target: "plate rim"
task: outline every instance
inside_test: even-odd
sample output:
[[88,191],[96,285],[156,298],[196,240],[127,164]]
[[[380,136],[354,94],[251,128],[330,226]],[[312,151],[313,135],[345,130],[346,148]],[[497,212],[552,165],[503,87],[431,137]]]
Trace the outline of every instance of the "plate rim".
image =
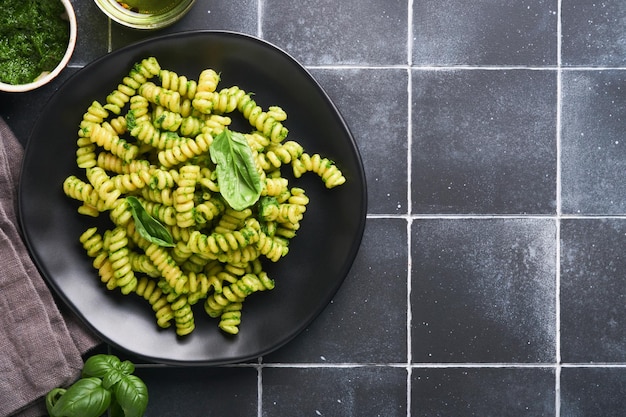
[[47,285],[53,289],[53,295],[61,299],[67,308],[90,330],[100,338],[102,342],[129,354],[152,362],[177,365],[220,365],[245,362],[268,354],[287,344],[303,331],[323,312],[342,285],[349,274],[360,249],[366,225],[368,201],[368,189],[362,157],[359,148],[348,124],[338,108],[308,69],[290,54],[274,44],[254,35],[228,30],[210,30],[194,30],[171,33],[148,38],[123,46],[88,63],[67,78],[48,99],[34,123],[24,149],[23,160],[27,159],[36,140],[35,137],[43,115],[68,85],[81,74],[102,62],[110,60],[131,50],[170,39],[203,36],[217,36],[236,37],[259,44],[262,48],[268,48],[288,59],[308,80],[323,97],[328,105],[337,116],[348,139],[357,162],[357,179],[362,186],[360,190],[361,202],[359,209],[360,216],[352,245],[341,278],[336,281],[327,298],[320,302],[316,311],[311,311],[307,320],[302,321],[300,325],[295,327],[280,340],[268,347],[252,353],[217,360],[209,359],[183,360],[145,354],[136,352],[112,340],[91,323],[75,305],[60,287],[59,283],[51,277],[45,264],[38,256],[29,227],[24,220],[24,197],[26,193],[22,186],[26,168],[24,162],[20,171],[17,203],[18,209],[18,223],[23,235],[25,245],[34,263]]

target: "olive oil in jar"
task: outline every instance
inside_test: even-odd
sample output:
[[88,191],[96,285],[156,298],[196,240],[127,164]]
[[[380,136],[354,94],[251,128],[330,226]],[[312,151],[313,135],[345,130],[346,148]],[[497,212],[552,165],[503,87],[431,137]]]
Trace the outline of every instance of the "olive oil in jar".
[[136,13],[145,14],[161,14],[166,12],[172,9],[177,6],[180,2],[180,0],[121,0],[117,2],[124,8]]

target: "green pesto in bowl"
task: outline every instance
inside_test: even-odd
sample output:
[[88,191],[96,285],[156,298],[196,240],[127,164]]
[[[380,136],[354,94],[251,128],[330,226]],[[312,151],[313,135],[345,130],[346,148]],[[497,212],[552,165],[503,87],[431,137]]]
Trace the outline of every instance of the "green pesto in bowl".
[[13,85],[26,84],[32,82],[42,74],[52,71],[62,59],[68,46],[68,42],[70,35],[70,27],[63,2],[56,0],[2,0],[2,13],[0,13],[0,82]]

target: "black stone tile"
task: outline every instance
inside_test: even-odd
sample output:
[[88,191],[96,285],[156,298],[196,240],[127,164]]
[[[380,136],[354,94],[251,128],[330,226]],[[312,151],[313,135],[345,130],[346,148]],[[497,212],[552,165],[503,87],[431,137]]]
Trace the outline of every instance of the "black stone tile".
[[398,69],[313,69],[312,74],[327,92],[346,120],[355,138],[364,163],[368,190],[368,213],[384,214],[407,213],[407,127],[408,86],[407,71]]
[[257,35],[258,29],[258,24],[257,0],[239,0],[235,2],[216,2],[212,0],[196,0],[192,10],[177,22],[172,25],[162,29],[151,31],[143,31],[126,28],[116,23],[112,23],[111,34],[112,45],[114,49],[142,40],[161,35],[192,30],[224,30],[240,32],[252,35]]
[[491,214],[531,213],[550,214],[556,212],[556,73],[552,71],[510,70],[454,70],[428,71],[414,70],[413,74],[412,133],[413,138],[412,195],[414,213],[468,213]]
[[623,136],[626,119],[626,75],[623,71],[564,71],[562,78],[562,137],[561,141],[562,167],[562,212],[568,214],[626,214],[626,200],[620,197],[626,194],[626,184],[622,174],[626,168],[626,141]]
[[408,9],[406,0],[379,0],[365,3],[361,0],[343,0],[339,2],[332,0],[309,0],[304,7],[302,3],[289,0],[263,0],[261,17],[263,38],[281,47],[305,64],[310,65],[364,64],[373,65],[407,64],[407,43]]
[[405,368],[395,367],[363,367],[329,368],[263,368],[262,417],[308,416],[335,416],[358,417],[370,416],[391,417],[405,417],[407,398],[407,372]]
[[81,67],[87,64],[97,58],[106,54],[108,51],[109,18],[103,13],[102,13],[94,1],[72,0],[77,20],[77,41],[74,53],[70,61],[70,65]]
[[562,2],[561,10],[562,32],[562,66],[622,66],[626,63],[626,27],[624,23],[626,16],[626,4],[621,1],[603,1],[569,0]]
[[412,358],[414,362],[444,363],[448,362],[523,363],[542,363],[555,361],[555,303],[555,248],[556,226],[554,221],[547,219],[433,219],[413,221],[412,229]]
[[496,0],[481,0],[469,2],[465,0],[428,0],[413,2],[413,65],[519,65],[536,66],[557,65],[557,0],[524,0],[520,1]]
[[623,249],[626,245],[626,221],[622,219],[564,219],[561,225],[561,280],[560,289],[561,319],[561,360],[566,363],[611,362],[626,362],[626,282],[624,278],[626,260]]
[[[512,417],[527,416],[538,417],[542,416],[551,417],[555,415],[555,382],[554,369],[550,368],[413,368],[412,373],[411,415],[415,417],[442,417],[446,416],[463,417],[475,416]],[[564,416],[575,416],[572,414],[560,414]],[[589,416],[598,414],[584,414]]]
[[143,380],[148,388],[149,402],[145,417],[214,416],[256,416],[258,407],[258,373],[256,369],[251,367],[137,367],[134,374]]
[[314,322],[299,336],[281,349],[263,358],[265,362],[338,363],[402,363],[407,361],[407,262],[407,225],[404,219],[368,219],[361,249],[349,274],[339,291],[330,304]]
[[626,368],[621,367],[611,368],[596,367],[592,368],[572,368],[566,367],[561,370],[560,387],[561,397],[560,402],[561,416],[570,416],[574,417],[585,416],[622,417],[626,408],[626,398],[624,394],[626,390]]

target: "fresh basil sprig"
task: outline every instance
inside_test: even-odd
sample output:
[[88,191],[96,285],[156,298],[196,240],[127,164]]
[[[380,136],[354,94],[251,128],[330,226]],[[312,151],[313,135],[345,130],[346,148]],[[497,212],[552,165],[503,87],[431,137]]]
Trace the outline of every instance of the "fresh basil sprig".
[[46,405],[50,417],[100,417],[109,407],[111,417],[140,417],[144,415],[148,402],[148,391],[144,382],[134,374],[134,365],[129,361],[120,361],[115,355],[98,354],[87,359],[84,365],[81,378],[67,389],[55,388],[46,395]]
[[260,196],[262,188],[261,178],[257,170],[249,144],[243,134],[225,129],[215,137],[209,149],[212,162],[216,165],[217,178],[221,195],[234,210],[242,210],[251,206],[256,203]]
[[133,196],[128,196],[126,199],[130,205],[136,228],[139,233],[142,237],[150,242],[160,246],[169,247],[174,247],[173,238],[165,226],[164,226],[147,212],[139,200]]

